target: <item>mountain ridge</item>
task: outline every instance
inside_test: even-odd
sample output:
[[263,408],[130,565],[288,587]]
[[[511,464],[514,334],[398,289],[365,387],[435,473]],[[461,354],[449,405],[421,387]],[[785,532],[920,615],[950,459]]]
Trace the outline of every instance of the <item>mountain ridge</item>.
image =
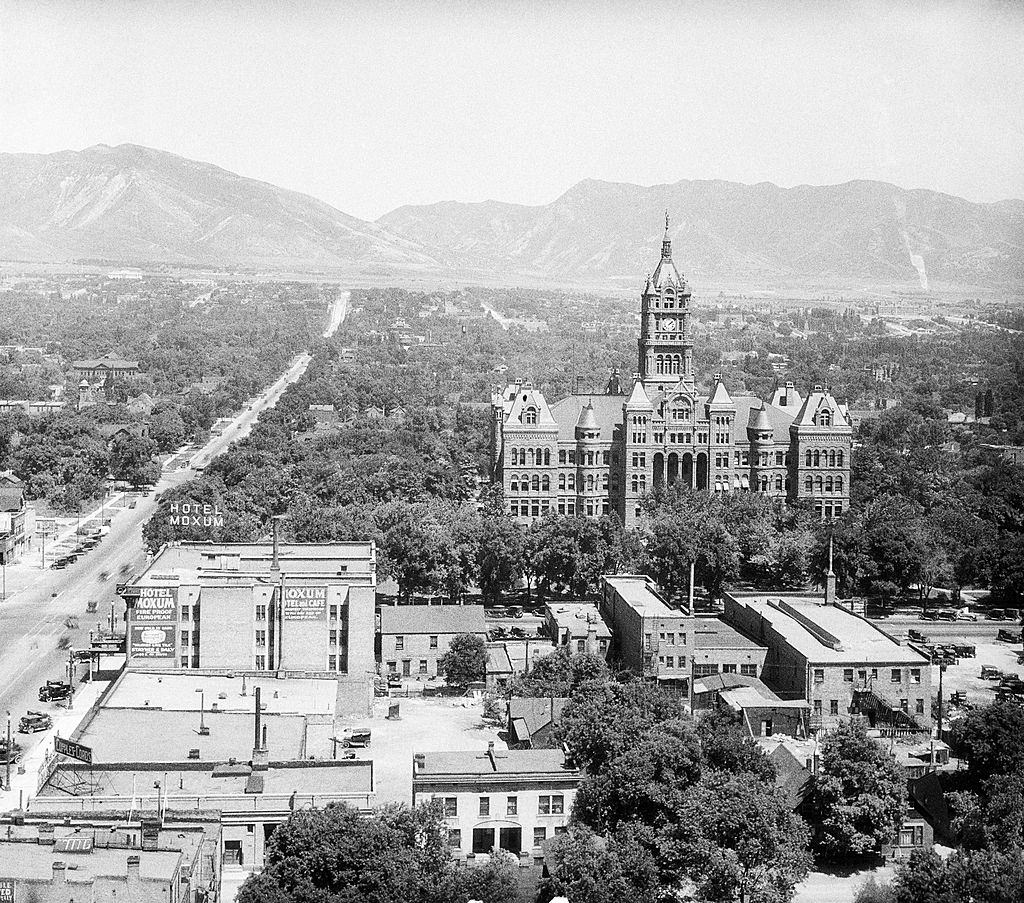
[[1024,282],[1024,200],[974,202],[929,189],[907,189],[879,180],[855,179],[833,185],[781,187],[770,181],[747,184],[720,179],[678,181],[647,186],[590,178],[580,180],[547,204],[530,205],[494,200],[471,202],[444,200],[424,205],[402,205],[373,221],[358,219],[312,196],[162,150],[129,143],[42,154],[0,154],[0,258],[59,262],[85,259],[318,269],[412,269],[569,283],[634,282],[649,269],[662,237],[664,211],[669,210],[677,264],[695,283],[858,280],[878,284],[982,286],[1019,289]]

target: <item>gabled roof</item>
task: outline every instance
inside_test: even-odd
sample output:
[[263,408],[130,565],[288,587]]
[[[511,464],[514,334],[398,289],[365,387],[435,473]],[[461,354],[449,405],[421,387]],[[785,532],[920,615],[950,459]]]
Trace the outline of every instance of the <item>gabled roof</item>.
[[509,721],[518,742],[529,740],[531,736],[549,725],[560,725],[563,708],[569,703],[569,698],[559,697],[529,698],[516,697],[510,700],[508,706]]
[[[548,428],[557,426],[556,422],[542,392],[530,386],[519,384],[510,384],[502,395],[502,402],[505,413],[505,423],[514,426],[532,426]],[[525,424],[524,419],[524,413],[531,409],[535,410],[537,415],[536,424]]]
[[818,413],[822,410],[827,410],[831,412],[831,426],[846,427],[850,426],[847,406],[841,406],[830,392],[824,390],[819,386],[815,386],[813,390],[809,393],[795,419],[798,426],[816,426]]

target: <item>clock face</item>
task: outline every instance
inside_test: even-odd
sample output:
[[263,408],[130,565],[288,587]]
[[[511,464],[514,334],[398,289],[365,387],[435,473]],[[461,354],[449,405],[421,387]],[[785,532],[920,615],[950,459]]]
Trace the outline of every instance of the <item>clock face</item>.
[[663,320],[663,327],[664,331],[670,332],[674,332],[676,329],[676,320],[672,317]]

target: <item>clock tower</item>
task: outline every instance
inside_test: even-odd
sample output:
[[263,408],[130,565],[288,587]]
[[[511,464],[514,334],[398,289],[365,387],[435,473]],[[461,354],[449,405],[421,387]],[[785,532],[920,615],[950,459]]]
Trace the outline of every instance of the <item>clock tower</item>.
[[639,370],[641,379],[646,383],[660,383],[666,386],[674,386],[680,381],[692,389],[694,382],[692,354],[691,299],[690,288],[673,263],[668,214],[666,212],[665,229],[660,260],[652,276],[648,278],[641,299],[641,329],[639,341]]

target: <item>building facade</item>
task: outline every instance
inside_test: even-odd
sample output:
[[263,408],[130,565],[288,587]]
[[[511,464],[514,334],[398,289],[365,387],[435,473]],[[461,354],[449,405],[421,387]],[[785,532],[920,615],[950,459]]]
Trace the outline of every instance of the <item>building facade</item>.
[[184,542],[165,545],[143,573],[119,590],[127,606],[128,662],[133,670],[206,669],[263,672],[326,672],[359,676],[374,672],[374,631],[376,583],[376,551],[373,542],[312,544],[284,543],[278,548],[269,544]]
[[542,858],[545,841],[566,830],[577,788],[582,778],[581,771],[568,765],[561,749],[496,750],[492,742],[487,751],[430,752],[416,754],[413,767],[413,804],[438,799],[443,805],[449,841],[455,855],[488,854],[500,849],[521,857]]
[[804,597],[752,596],[726,593],[724,619],[739,631],[768,648],[761,676],[765,683],[783,699],[803,699],[811,708],[812,726],[829,728],[855,714],[867,715],[873,724],[888,725],[903,733],[931,728],[931,663],[928,657],[844,606]]
[[639,499],[650,490],[674,482],[707,492],[754,491],[791,500],[807,500],[822,519],[839,516],[849,507],[851,428],[848,411],[823,386],[815,386],[804,398],[789,382],[766,401],[749,395],[730,395],[719,373],[714,376],[706,390],[700,388],[693,367],[692,297],[690,287],[675,268],[667,224],[660,260],[641,293],[641,326],[638,344],[638,364],[628,396],[621,394],[618,377],[613,376],[604,394],[575,394],[551,404],[530,383],[518,380],[492,398],[492,482],[503,487],[508,513],[525,521],[551,513],[582,516],[617,515],[627,527],[635,525],[640,515]]
[[459,605],[425,606],[381,606],[380,613],[380,646],[381,666],[384,673],[424,679],[436,677],[438,672],[438,661],[448,650],[452,640],[460,634],[474,634],[486,640],[487,633],[483,606]]

